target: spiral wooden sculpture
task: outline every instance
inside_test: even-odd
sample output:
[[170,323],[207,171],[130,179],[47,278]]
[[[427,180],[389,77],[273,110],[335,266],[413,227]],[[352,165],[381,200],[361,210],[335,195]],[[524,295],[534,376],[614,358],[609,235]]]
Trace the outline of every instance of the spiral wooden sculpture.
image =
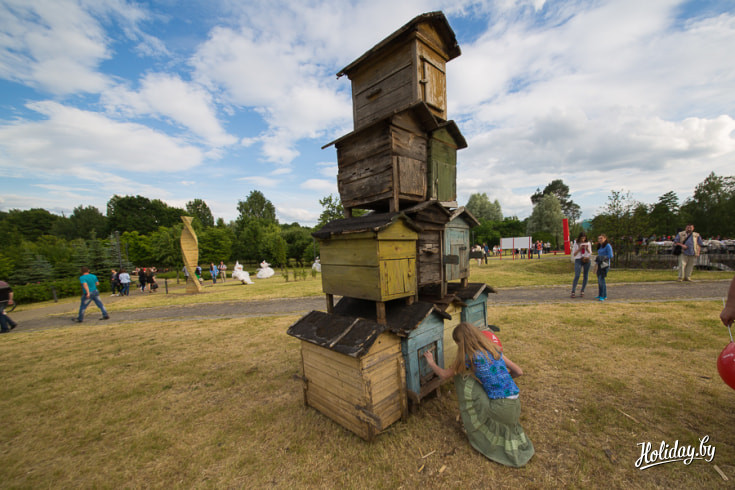
[[197,237],[191,225],[193,217],[185,216],[181,216],[184,226],[180,239],[183,259],[185,265],[188,273],[187,282],[187,293],[196,293],[201,292],[201,286],[194,273],[198,264],[198,242]]

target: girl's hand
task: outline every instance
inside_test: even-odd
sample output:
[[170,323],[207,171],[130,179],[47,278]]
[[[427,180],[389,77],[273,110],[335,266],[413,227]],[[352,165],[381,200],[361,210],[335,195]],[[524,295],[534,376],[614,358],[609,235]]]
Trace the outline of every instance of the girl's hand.
[[426,350],[423,354],[429,364],[434,363],[434,358],[432,353],[430,350]]

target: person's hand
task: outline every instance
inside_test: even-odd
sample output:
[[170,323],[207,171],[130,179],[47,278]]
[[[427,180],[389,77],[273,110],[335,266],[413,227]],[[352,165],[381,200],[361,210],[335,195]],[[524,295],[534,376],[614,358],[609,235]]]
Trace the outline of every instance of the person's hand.
[[429,364],[434,363],[434,359],[433,354],[430,350],[426,350],[423,355]]
[[720,314],[720,318],[722,322],[725,326],[730,327],[735,319],[735,306],[726,306]]

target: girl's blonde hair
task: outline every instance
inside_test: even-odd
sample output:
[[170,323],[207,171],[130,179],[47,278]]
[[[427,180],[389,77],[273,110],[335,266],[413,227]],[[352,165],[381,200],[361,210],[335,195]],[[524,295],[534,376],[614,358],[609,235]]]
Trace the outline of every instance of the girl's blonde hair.
[[482,334],[478,328],[467,322],[461,322],[453,331],[452,335],[453,339],[457,345],[457,354],[452,368],[456,374],[464,374],[468,369],[467,365],[469,360],[469,366],[474,376],[475,366],[471,359],[477,354],[484,356],[490,361],[487,355],[488,351],[492,356],[496,360],[500,358],[500,351],[496,344]]

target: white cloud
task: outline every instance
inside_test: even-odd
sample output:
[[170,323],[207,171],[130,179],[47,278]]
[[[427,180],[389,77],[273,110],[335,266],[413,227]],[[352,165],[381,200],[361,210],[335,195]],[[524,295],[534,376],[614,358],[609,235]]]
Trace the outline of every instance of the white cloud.
[[176,172],[193,168],[202,162],[201,151],[176,139],[138,124],[117,122],[97,113],[89,112],[48,101],[28,104],[28,108],[42,114],[47,119],[39,121],[17,121],[0,126],[0,166],[11,168],[20,160],[27,171],[39,171],[63,174],[76,167],[149,172]]
[[258,176],[249,176],[237,179],[240,181],[248,182],[252,183],[258,187],[271,188],[276,187],[281,181],[277,179],[273,179],[268,177]]
[[332,193],[337,192],[337,188],[336,181],[332,181],[321,179],[308,179],[299,186],[303,189],[317,191],[323,193]]
[[183,81],[180,77],[171,74],[153,73],[145,76],[140,83],[140,91],[133,92],[119,86],[104,93],[102,99],[109,110],[129,116],[151,115],[156,116],[161,115],[189,129],[208,144],[215,147],[230,145],[237,142],[237,138],[226,133],[218,120],[211,94],[196,85]]
[[[98,70],[99,65],[113,55],[107,44],[108,38],[99,20],[107,16],[114,17],[123,24],[127,33],[131,36],[140,33],[135,24],[145,17],[140,7],[116,0],[102,0],[91,2],[68,0],[4,0],[0,5],[0,77],[42,89],[55,94],[71,94],[79,92],[98,93],[110,85],[109,77]],[[151,36],[147,36],[147,42],[152,45]]]

